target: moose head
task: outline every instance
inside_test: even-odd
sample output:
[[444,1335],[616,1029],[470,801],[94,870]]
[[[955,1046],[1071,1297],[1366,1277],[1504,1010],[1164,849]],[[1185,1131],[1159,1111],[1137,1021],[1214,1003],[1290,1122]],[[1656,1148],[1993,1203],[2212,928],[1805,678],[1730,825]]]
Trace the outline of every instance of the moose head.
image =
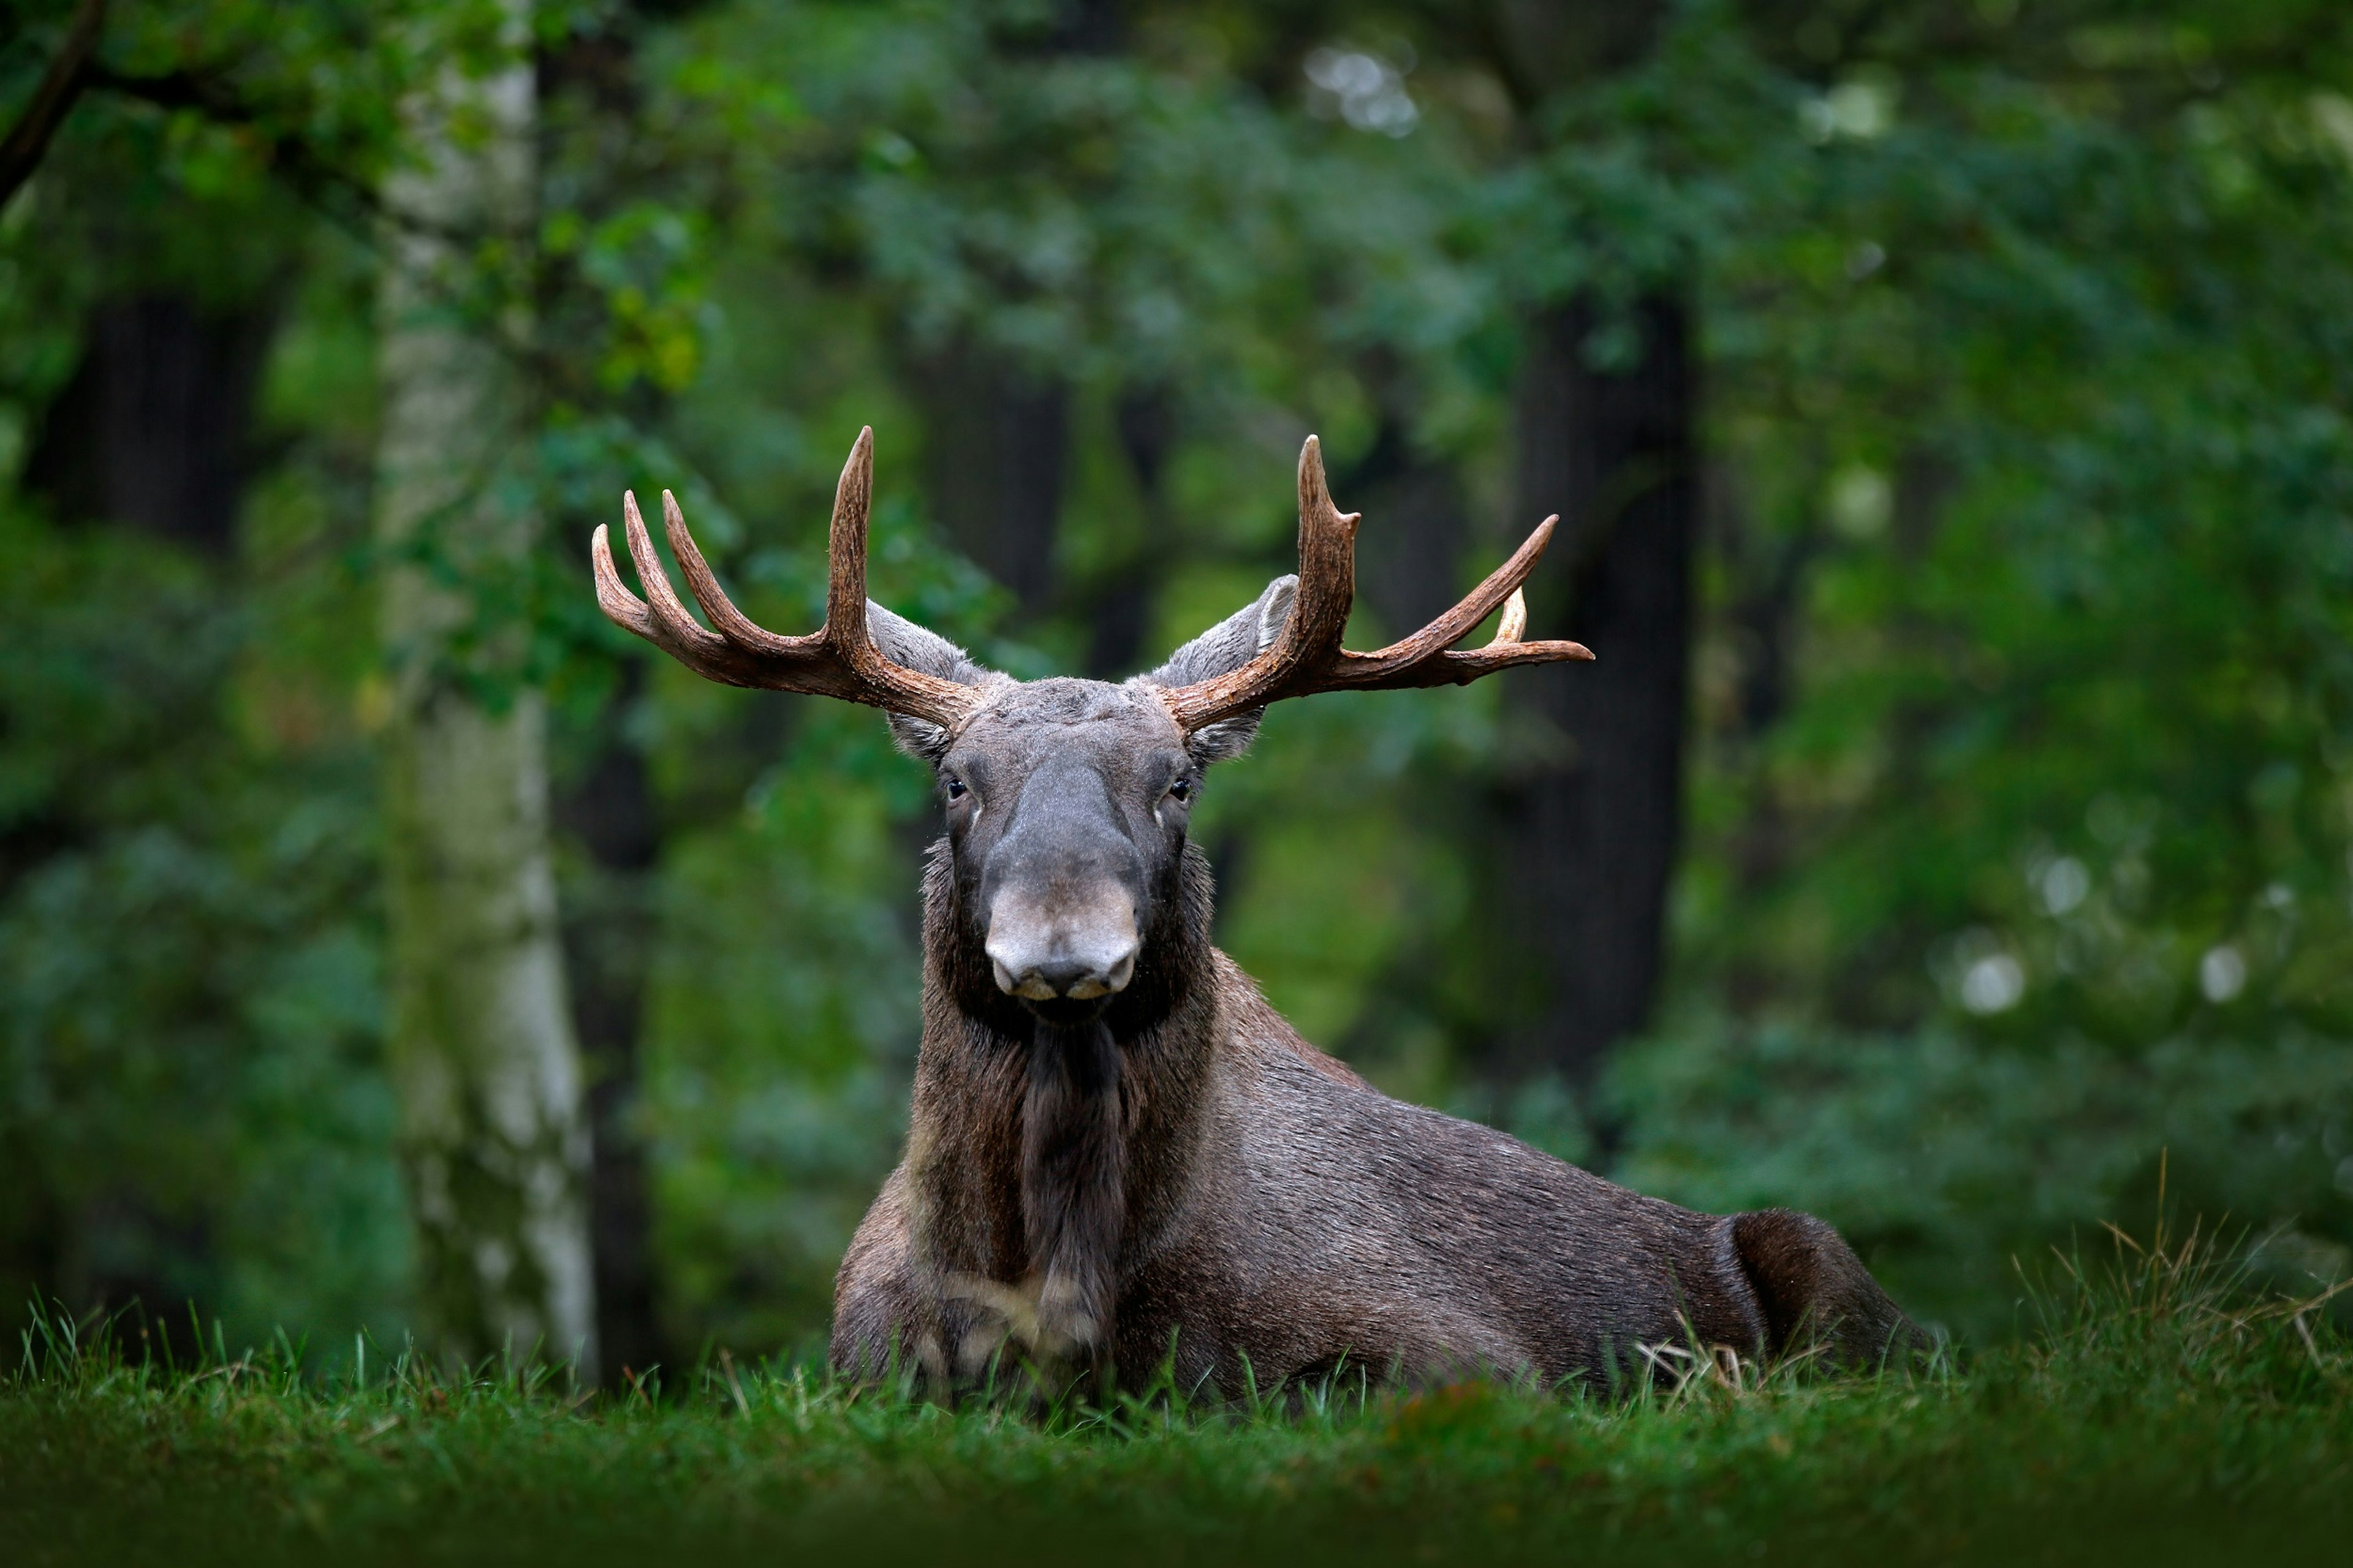
[[[744,617],[718,584],[669,491],[663,493],[666,534],[710,629],[698,623],[670,588],[632,494],[624,500],[628,544],[648,599],[640,601],[621,583],[601,526],[592,550],[600,605],[609,617],[712,679],[730,684],[831,696],[886,710],[902,746],[934,767],[944,804],[962,918],[979,937],[995,985],[1046,1020],[1072,1024],[1098,1013],[1131,984],[1176,902],[1191,806],[1206,768],[1243,750],[1270,702],[1314,693],[1461,684],[1505,667],[1593,657],[1574,641],[1525,641],[1523,587],[1556,524],[1547,518],[1501,567],[1448,612],[1411,637],[1370,654],[1341,647],[1353,595],[1356,514],[1338,512],[1328,492],[1317,439],[1309,436],[1299,458],[1299,574],[1274,579],[1258,599],[1178,651],[1161,668],[1120,684],[1063,678],[1022,683],[980,667],[961,649],[866,598],[865,563],[873,446],[871,427],[860,432],[839,479],[830,529],[828,619],[810,636],[779,637]],[[1472,651],[1453,647],[1501,606],[1493,640]]]

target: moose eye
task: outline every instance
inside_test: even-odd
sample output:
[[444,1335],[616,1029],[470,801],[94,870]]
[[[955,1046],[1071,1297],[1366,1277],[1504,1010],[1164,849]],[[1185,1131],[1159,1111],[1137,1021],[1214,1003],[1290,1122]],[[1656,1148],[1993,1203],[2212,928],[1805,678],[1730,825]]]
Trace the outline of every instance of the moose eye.
[[1180,777],[1169,786],[1168,794],[1180,803],[1188,803],[1192,797],[1195,786],[1191,779]]
[[944,793],[950,801],[960,799],[968,793],[966,784],[960,779],[951,774],[944,777]]

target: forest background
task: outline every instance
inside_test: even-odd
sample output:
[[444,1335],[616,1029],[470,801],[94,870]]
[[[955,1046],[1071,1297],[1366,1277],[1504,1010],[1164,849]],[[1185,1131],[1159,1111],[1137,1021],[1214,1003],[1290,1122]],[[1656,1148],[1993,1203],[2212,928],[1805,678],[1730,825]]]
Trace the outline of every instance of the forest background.
[[[1834,1220],[1918,1316],[1978,1339],[2014,1326],[2018,1258],[2167,1202],[2250,1227],[2257,1268],[2299,1287],[2353,1263],[2353,16],[2328,2],[1617,0],[1601,5],[596,0],[5,0],[0,15],[0,1314],[42,1296],[306,1334],[329,1363],[360,1326],[481,1350],[521,1325],[632,1367],[818,1345],[837,1258],[897,1149],[916,1032],[915,866],[936,824],[931,782],[866,710],[703,684],[596,616],[585,543],[627,488],[676,490],[722,573],[765,625],[816,626],[831,482],[860,425],[877,430],[875,595],[1017,673],[1126,674],[1249,598],[1291,559],[1293,457],[1319,431],[1341,504],[1366,513],[1356,647],[1420,623],[1548,511],[1567,521],[1531,595],[1535,632],[1584,639],[1600,660],[1455,689],[1300,703],[1211,780],[1196,822],[1220,879],[1219,939],[1302,1029],[1395,1093],[1484,1118],[1641,1189],[1705,1207],[1800,1205]],[[480,1108],[529,1080],[522,1133]]]

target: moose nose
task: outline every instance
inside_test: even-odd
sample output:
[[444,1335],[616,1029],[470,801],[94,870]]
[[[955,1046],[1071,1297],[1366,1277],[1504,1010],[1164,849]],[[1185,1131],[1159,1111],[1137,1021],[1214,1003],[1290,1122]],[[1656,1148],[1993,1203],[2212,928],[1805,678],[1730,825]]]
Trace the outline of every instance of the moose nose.
[[1117,955],[1108,966],[1096,960],[1073,956],[1060,956],[1029,966],[1017,974],[1000,960],[995,962],[996,978],[1001,988],[1013,994],[1034,1000],[1071,999],[1088,1000],[1109,995],[1124,989],[1133,977],[1134,952],[1131,949]]
[[1132,981],[1139,948],[1133,907],[1123,890],[1109,886],[1092,898],[1038,900],[1011,889],[995,900],[985,945],[998,987],[1008,994],[1033,1001],[1098,999],[1120,992]]

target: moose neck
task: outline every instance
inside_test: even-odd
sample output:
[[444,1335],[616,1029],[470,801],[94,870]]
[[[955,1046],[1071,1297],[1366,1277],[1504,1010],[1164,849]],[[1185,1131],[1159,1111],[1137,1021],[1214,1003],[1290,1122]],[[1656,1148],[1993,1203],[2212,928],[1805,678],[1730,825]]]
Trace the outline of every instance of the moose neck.
[[1115,1303],[1118,1266],[1126,1213],[1121,1048],[1100,1018],[1067,1026],[1039,1021],[1033,1035],[1021,1124],[1020,1205],[1029,1254],[1027,1277],[1038,1287],[1038,1317],[1050,1350],[1090,1350],[1108,1343]]

